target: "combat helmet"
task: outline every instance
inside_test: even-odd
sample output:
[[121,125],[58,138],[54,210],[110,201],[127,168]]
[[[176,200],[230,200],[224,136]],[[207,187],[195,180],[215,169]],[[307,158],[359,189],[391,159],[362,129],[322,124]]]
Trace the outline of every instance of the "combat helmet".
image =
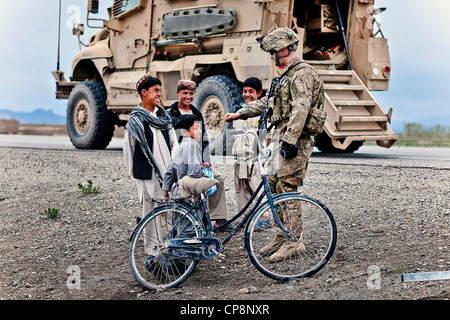
[[279,51],[293,44],[297,44],[300,40],[296,33],[292,30],[286,27],[282,27],[277,29],[273,31],[267,36],[262,36],[257,38],[257,40],[260,44],[261,49],[267,52]]

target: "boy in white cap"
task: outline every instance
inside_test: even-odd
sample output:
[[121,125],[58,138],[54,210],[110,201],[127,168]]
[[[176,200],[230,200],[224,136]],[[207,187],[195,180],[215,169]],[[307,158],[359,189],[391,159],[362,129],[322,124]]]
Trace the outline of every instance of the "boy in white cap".
[[[176,93],[180,101],[173,103],[168,112],[172,120],[174,127],[181,115],[191,114],[197,117],[201,120],[202,134],[201,148],[202,150],[202,166],[213,171],[216,180],[218,180],[217,191],[212,196],[208,197],[211,220],[216,222],[215,223],[214,227],[219,227],[227,221],[228,215],[226,207],[226,203],[224,179],[222,175],[213,168],[211,167],[211,163],[209,145],[209,139],[206,130],[203,116],[199,110],[194,106],[192,104],[196,87],[196,83],[190,80],[180,80],[177,85],[177,89]],[[176,136],[180,137],[179,132]]]

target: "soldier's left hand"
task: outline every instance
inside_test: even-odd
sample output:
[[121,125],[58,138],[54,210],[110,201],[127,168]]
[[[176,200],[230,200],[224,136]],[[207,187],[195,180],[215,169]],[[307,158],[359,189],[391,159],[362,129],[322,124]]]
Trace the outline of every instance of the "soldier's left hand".
[[298,154],[298,147],[299,146],[290,144],[284,141],[283,140],[281,148],[280,153],[286,160],[289,159],[291,159],[297,156]]

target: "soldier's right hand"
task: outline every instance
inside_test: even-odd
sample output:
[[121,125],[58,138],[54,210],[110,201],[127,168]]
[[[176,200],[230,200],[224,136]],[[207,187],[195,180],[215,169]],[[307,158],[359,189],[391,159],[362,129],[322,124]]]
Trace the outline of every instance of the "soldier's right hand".
[[224,121],[227,122],[231,122],[235,120],[238,120],[240,118],[240,114],[238,113],[227,113],[224,118]]

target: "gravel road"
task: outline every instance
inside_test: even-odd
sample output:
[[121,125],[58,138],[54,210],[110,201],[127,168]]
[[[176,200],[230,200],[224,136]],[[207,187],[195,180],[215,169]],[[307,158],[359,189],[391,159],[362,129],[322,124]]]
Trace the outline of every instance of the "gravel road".
[[[448,160],[409,160],[385,157],[373,157],[367,160],[363,155],[340,157],[314,153],[310,163],[307,179],[300,191],[324,202],[334,214],[338,228],[338,244],[332,259],[320,272],[309,278],[282,283],[269,279],[257,271],[242,248],[240,233],[226,246],[226,260],[201,262],[189,279],[179,288],[154,292],[144,290],[133,277],[128,263],[129,237],[135,225],[135,217],[141,213],[133,181],[126,173],[121,150],[87,151],[0,147],[0,213],[1,217],[0,240],[0,299],[11,300],[247,300],[402,300],[423,299],[442,300],[450,298],[450,281],[401,282],[403,273],[450,271],[450,168]],[[215,158],[215,166],[226,177],[227,203],[230,214],[236,212],[234,197],[232,166]],[[99,193],[86,195],[78,187],[79,183],[86,185],[88,180],[92,180],[94,186],[99,188]],[[49,208],[61,209],[56,219],[50,219],[43,212]]]

